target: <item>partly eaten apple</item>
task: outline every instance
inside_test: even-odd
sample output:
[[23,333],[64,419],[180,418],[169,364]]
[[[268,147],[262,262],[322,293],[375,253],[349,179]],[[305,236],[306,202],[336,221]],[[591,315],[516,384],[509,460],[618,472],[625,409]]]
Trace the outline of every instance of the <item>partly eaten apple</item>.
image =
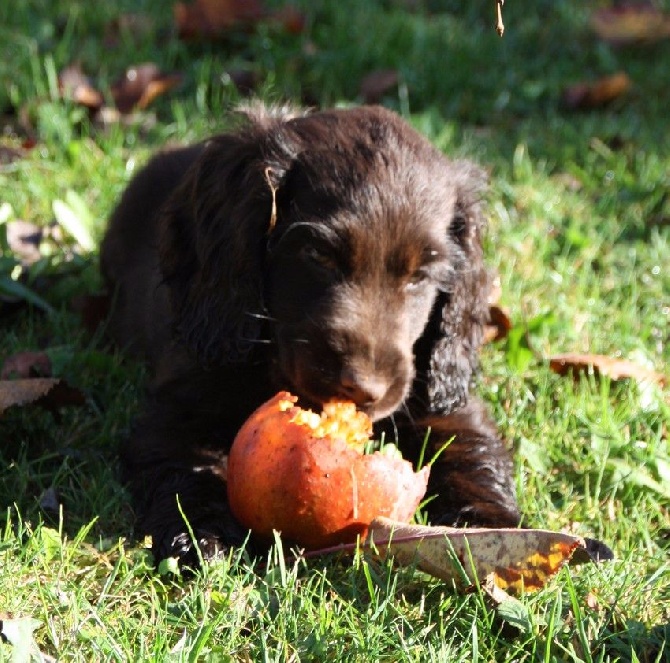
[[227,478],[228,499],[233,514],[258,537],[269,540],[276,529],[287,542],[312,550],[356,541],[357,537],[364,537],[372,520],[381,516],[405,523],[411,519],[426,491],[430,467],[425,467],[418,472],[397,453],[390,453],[386,450],[364,453],[372,433],[372,425],[368,417],[351,403],[331,403],[324,406],[322,415],[298,408],[296,397],[287,392],[280,392],[253,413],[238,432],[228,457]]

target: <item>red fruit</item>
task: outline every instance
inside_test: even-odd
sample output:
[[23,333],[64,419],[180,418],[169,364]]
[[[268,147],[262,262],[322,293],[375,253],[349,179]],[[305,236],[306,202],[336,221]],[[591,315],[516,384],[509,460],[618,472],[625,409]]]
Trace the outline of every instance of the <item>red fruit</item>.
[[328,403],[321,415],[296,407],[297,398],[286,392],[280,392],[253,413],[238,432],[229,455],[227,473],[228,496],[231,509],[240,522],[262,538],[270,539],[273,529],[281,532],[283,539],[310,550],[355,541],[358,536],[364,537],[370,522],[378,515],[408,523],[426,491],[429,472],[428,466],[416,473],[409,462],[381,452],[364,455],[363,449],[372,431],[371,421],[351,403]]

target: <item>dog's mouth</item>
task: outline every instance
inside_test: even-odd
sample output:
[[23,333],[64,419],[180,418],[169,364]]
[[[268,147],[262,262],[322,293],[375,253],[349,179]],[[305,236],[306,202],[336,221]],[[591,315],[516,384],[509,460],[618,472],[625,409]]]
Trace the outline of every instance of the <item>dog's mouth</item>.
[[345,401],[353,402],[359,410],[363,411],[374,421],[387,417],[400,407],[408,394],[411,383],[411,376],[403,366],[397,366],[393,374],[388,376],[378,371],[357,372],[348,368],[348,362],[339,362],[331,366],[319,365],[314,357],[307,354],[303,356],[293,352],[283,353],[279,360],[280,382],[300,399],[300,405],[311,409],[320,410],[326,402]]

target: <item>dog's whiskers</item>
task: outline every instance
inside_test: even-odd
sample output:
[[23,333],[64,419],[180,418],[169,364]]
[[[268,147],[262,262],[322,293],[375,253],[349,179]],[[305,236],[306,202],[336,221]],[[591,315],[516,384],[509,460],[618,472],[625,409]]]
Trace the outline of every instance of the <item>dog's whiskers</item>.
[[249,311],[245,311],[245,315],[246,315],[255,319],[264,320],[275,322],[276,318],[267,314]]
[[241,337],[240,340],[249,343],[255,344],[272,345],[275,341],[271,339],[253,338]]
[[[394,412],[389,417],[391,423],[393,427],[394,442],[397,446],[400,442],[399,432]],[[405,408],[404,402],[402,405],[403,409]]]

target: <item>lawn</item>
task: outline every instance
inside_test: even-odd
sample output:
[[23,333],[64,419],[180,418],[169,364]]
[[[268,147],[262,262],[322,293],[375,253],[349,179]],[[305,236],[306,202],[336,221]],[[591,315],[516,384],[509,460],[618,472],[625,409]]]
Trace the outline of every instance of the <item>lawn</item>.
[[[0,621],[0,660],[57,660],[646,661],[670,661],[670,398],[668,387],[634,379],[613,380],[590,373],[578,380],[552,372],[548,358],[559,353],[588,353],[624,359],[670,376],[670,39],[616,46],[595,36],[588,19],[598,3],[575,0],[511,0],[504,5],[505,36],[495,34],[495,2],[439,0],[297,1],[299,26],[286,19],[260,21],[248,29],[234,28],[217,41],[177,39],[171,0],[88,2],[81,0],[14,0],[0,4],[0,361],[26,350],[48,355],[52,374],[74,388],[85,403],[52,410],[28,405],[11,407],[0,418]],[[487,401],[515,453],[517,487],[526,525],[601,538],[616,552],[615,562],[564,568],[543,590],[499,607],[478,589],[463,595],[411,568],[397,569],[372,557],[284,559],[278,550],[261,565],[239,552],[186,581],[154,566],[145,541],[135,539],[129,497],[119,481],[115,450],[142,402],[144,370],[105,345],[103,330],[83,323],[80,303],[100,290],[95,251],[109,213],[128,180],[155,148],[198,140],[226,127],[225,111],[243,98],[234,81],[246,80],[259,98],[320,106],[359,103],[371,94],[360,86],[366,74],[393,69],[393,81],[377,94],[380,102],[402,114],[447,154],[476,160],[491,172],[487,258],[500,275],[501,302],[513,325],[507,338],[484,347],[478,391]],[[147,107],[102,120],[59,89],[59,74],[77,61],[110,107],[113,85],[129,68],[149,61],[176,78]],[[566,103],[565,91],[577,82],[598,80],[621,71],[630,77],[630,88],[607,104],[584,109]],[[23,270],[5,235],[19,219],[44,229],[39,255]],[[266,0],[271,10],[286,3]]]

